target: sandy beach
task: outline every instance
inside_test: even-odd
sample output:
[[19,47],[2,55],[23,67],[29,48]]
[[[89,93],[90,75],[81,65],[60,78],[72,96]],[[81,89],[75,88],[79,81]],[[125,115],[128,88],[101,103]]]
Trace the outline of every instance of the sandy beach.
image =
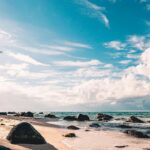
[[[32,119],[12,117],[5,117],[1,116],[0,119],[1,119],[0,132],[0,145],[3,145],[12,149],[13,150],[115,150],[120,149],[115,146],[125,146],[125,147],[121,149],[129,150],[143,150],[147,148],[150,148],[150,140],[148,139],[144,139],[134,138],[126,135],[126,134],[116,131],[109,131],[90,129],[89,131],[85,131],[85,129],[76,130],[76,131],[65,129],[58,126],[49,124],[44,122],[39,119]],[[6,138],[9,132],[13,126],[23,121],[31,123],[41,134],[45,139],[47,143],[47,144],[38,145],[28,144],[19,144],[21,145],[10,144],[10,143]],[[77,138],[67,138],[62,135],[64,135],[68,133],[72,133],[72,132],[76,134]]]

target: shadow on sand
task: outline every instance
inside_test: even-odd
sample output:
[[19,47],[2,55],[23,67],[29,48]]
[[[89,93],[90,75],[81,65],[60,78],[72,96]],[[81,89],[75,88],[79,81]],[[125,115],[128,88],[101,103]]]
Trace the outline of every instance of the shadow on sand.
[[59,150],[52,145],[48,143],[44,144],[40,144],[38,145],[32,144],[19,144],[20,146],[34,150]]

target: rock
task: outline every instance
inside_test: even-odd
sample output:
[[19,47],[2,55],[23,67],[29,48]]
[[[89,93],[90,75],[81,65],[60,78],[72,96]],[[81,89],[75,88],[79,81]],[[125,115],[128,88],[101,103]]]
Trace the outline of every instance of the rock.
[[39,112],[39,114],[45,114],[43,112]]
[[30,124],[26,122],[23,122],[19,124],[12,128],[12,129],[7,137],[8,140],[13,144],[45,144],[46,142],[45,140],[37,130]]
[[56,115],[50,114],[45,115],[46,118],[59,118],[55,116]]
[[138,123],[144,123],[144,121],[143,121],[138,118],[134,116],[131,116],[127,122]]
[[96,115],[98,116],[97,117],[98,121],[111,121],[109,120],[113,119],[113,117],[109,115],[100,113]]
[[0,146],[0,150],[12,150],[9,148],[5,147],[1,145]]
[[88,126],[95,128],[99,128],[101,126],[97,123],[93,123]]
[[0,115],[7,115],[7,113],[5,112],[0,112]]
[[79,114],[77,118],[78,121],[89,121],[90,120],[88,116],[87,115]]
[[132,127],[127,125],[121,124],[123,125],[118,125],[119,128],[132,128]]
[[87,129],[84,131],[88,132],[91,130]]
[[125,133],[131,136],[139,138],[150,138],[149,136],[139,131],[133,130],[126,130]]
[[76,130],[77,130],[81,129],[75,126],[71,125],[72,126],[68,126],[67,129]]
[[74,116],[67,116],[63,118],[65,119],[64,120],[70,121],[74,121],[78,119]]
[[128,146],[129,145],[118,145],[114,147],[118,148],[124,148]]
[[150,150],[150,148],[143,148],[143,150]]
[[33,117],[34,115],[34,113],[30,112],[23,112],[22,111],[21,116],[28,117]]
[[63,136],[71,138],[76,137],[75,133],[69,133]]

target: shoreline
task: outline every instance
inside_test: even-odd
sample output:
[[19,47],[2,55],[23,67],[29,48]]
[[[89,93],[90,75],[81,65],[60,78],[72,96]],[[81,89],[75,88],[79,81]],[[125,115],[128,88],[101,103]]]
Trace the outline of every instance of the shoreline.
[[[4,116],[0,116],[1,120],[3,119],[4,120],[0,122],[6,124],[4,125],[0,125],[0,145],[2,145],[10,148],[13,150],[115,150],[120,149],[115,147],[116,146],[126,146],[126,147],[122,149],[129,150],[144,150],[144,148],[150,148],[150,140],[148,139],[140,139],[132,137],[129,136],[123,133],[118,131],[114,131],[90,129],[90,131],[85,131],[85,129],[75,130],[69,130],[58,125],[48,123],[46,122],[52,120],[50,119],[37,119],[24,117]],[[34,126],[36,130],[38,130],[45,139],[47,142],[47,144],[38,145],[28,144],[22,144],[18,145],[10,144],[6,139],[6,137],[13,126],[19,123],[20,122],[26,122],[30,123]],[[75,138],[64,138],[66,137],[62,136],[68,133],[72,133],[72,132],[76,134],[78,136]]]

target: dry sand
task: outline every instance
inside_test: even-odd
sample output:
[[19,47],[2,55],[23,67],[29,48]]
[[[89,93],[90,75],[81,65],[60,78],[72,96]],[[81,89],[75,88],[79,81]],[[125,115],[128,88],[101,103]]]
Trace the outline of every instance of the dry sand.
[[[93,129],[87,132],[83,129],[76,131],[69,130],[61,128],[59,128],[56,126],[48,124],[39,120],[29,119],[19,119],[19,120],[1,117],[0,116],[1,119],[0,124],[6,124],[4,125],[0,125],[0,145],[3,145],[12,149],[13,150],[117,150],[121,148],[119,148],[114,147],[116,146],[125,145],[129,145],[126,147],[121,149],[125,150],[142,150],[145,148],[150,148],[150,140],[141,139],[130,137],[126,135],[123,133],[116,131],[97,131]],[[6,137],[13,126],[17,124],[22,121],[27,121],[31,123],[42,135],[46,140],[48,144],[38,145],[33,145],[29,144],[19,145],[10,144],[6,139]],[[74,132],[77,136],[77,138],[64,138],[63,135],[70,132]]]

